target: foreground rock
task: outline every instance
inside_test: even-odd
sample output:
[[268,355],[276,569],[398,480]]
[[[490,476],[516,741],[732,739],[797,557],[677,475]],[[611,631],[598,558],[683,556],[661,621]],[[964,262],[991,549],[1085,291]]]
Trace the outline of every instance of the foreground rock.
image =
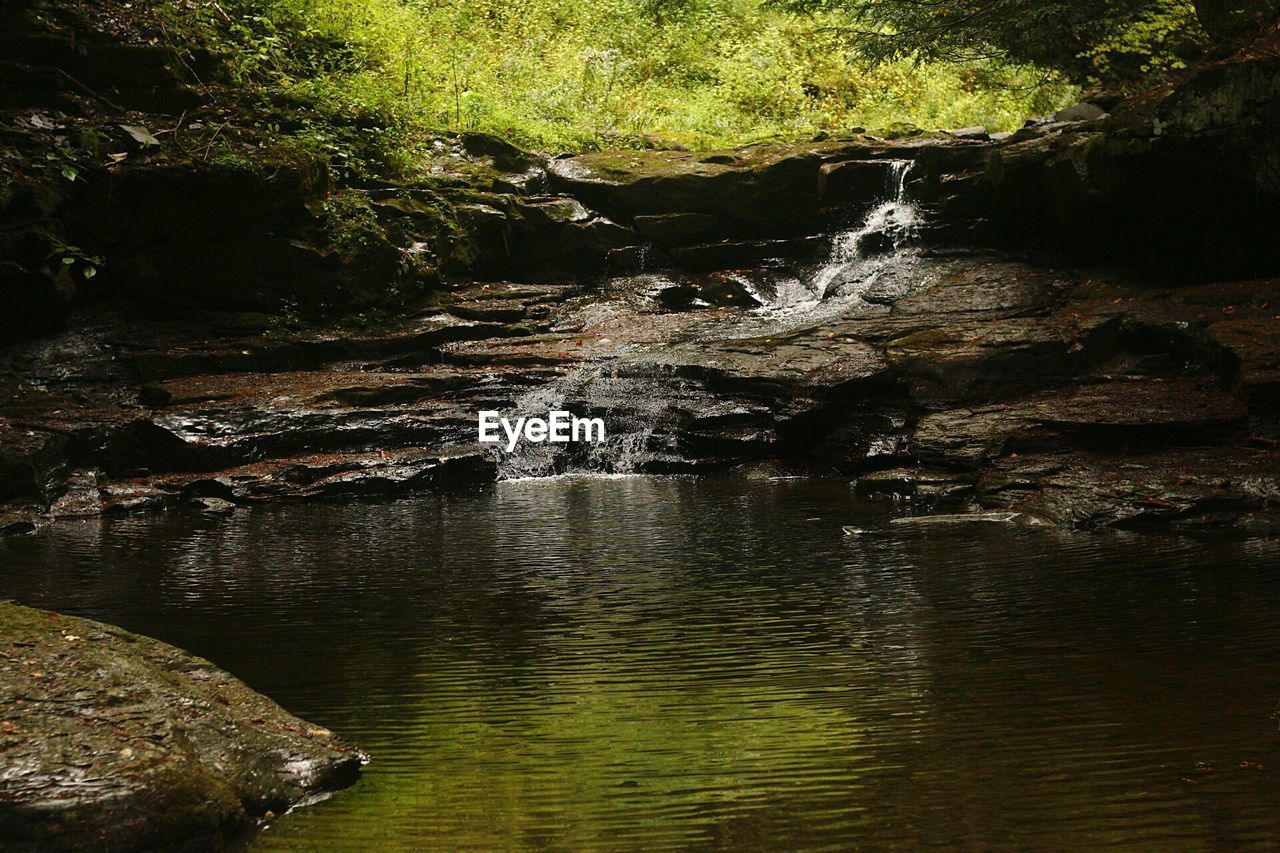
[[91,849],[108,851],[163,847],[217,846],[260,817],[354,782],[367,756],[335,740],[332,733],[300,720],[212,664],[161,642],[97,622],[8,604],[0,604],[0,843],[5,850]]

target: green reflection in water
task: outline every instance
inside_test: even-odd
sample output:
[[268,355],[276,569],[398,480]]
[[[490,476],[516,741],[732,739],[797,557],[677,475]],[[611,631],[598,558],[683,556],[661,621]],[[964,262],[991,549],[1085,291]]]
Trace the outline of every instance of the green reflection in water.
[[[912,536],[852,502],[846,484],[642,480],[512,483],[470,495],[395,504],[256,509],[225,519],[177,515],[56,526],[49,534],[0,542],[4,592],[25,603],[91,615],[183,645],[229,669],[288,708],[370,750],[375,760],[357,786],[279,819],[253,841],[257,848],[299,850],[581,848],[843,849],[886,846],[1219,848],[1280,840],[1280,734],[1271,715],[1280,693],[1280,541],[980,530]],[[868,538],[840,535],[847,522],[874,531]]]

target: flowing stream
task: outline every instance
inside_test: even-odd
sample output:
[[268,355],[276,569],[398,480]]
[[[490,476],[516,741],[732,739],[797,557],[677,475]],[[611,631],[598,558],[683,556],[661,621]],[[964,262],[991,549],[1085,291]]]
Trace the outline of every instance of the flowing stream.
[[669,387],[658,380],[641,377],[618,377],[613,362],[604,362],[575,369],[567,375],[531,389],[520,397],[508,417],[532,416],[543,417],[555,410],[569,411],[581,417],[598,417],[608,426],[604,441],[564,444],[521,442],[512,450],[501,447],[495,448],[500,479],[507,480],[554,476],[567,473],[636,474],[654,457],[649,446],[654,434],[673,417]]
[[[918,249],[914,244],[923,215],[906,193],[911,160],[886,160],[884,194],[854,227],[833,234],[828,257],[822,263],[780,273],[776,269],[738,270],[722,274],[758,302],[757,308],[693,313],[674,339],[690,345],[782,335],[876,308],[878,288],[887,296],[901,296],[922,282]],[[637,474],[661,457],[659,434],[680,415],[680,382],[672,377],[644,376],[643,371],[627,370],[641,351],[629,344],[617,344],[592,362],[526,392],[503,415],[513,422],[520,417],[543,417],[555,409],[602,417],[610,430],[605,442],[582,446],[523,442],[512,451],[494,447],[501,479],[521,479],[574,473]],[[675,283],[658,272],[618,279],[605,287],[606,297],[576,308],[575,323],[606,329],[610,321],[643,312],[642,295]]]
[[[112,622],[168,640],[216,662],[296,713],[371,751],[373,760],[356,786],[278,820],[253,841],[260,850],[731,849],[846,849],[897,846],[1068,849],[1089,845],[1165,849],[1273,846],[1280,834],[1280,733],[1273,715],[1280,696],[1280,541],[1077,533],[984,525],[914,532],[852,502],[846,482],[563,478],[502,483],[472,493],[391,503],[261,507],[218,518],[185,512],[62,523],[33,536],[0,540],[0,596]],[[852,522],[869,534],[845,537],[839,527]]]
[[906,247],[915,236],[921,220],[920,210],[907,198],[906,181],[913,162],[909,160],[889,160],[887,164],[886,197],[870,211],[859,226],[841,233],[834,238],[829,259],[815,274],[811,288],[816,301],[825,300],[833,290],[850,280],[852,273],[863,272],[862,276],[853,277],[854,281],[865,286],[874,279],[861,268],[869,259],[868,249],[873,243],[877,254],[888,253],[894,261],[898,260],[897,253]]
[[793,277],[770,278],[767,283],[755,282],[749,273],[738,273],[738,279],[761,304],[754,314],[772,320],[780,329],[798,322],[816,322],[833,318],[857,309],[870,288],[887,277],[911,274],[918,256],[914,243],[923,220],[923,212],[908,198],[907,181],[913,160],[887,160],[884,194],[855,226],[832,235],[828,256],[824,262]]

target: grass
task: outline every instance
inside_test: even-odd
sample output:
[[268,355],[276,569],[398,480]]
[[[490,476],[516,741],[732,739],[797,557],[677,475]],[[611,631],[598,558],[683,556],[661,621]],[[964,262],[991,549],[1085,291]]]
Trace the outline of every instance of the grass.
[[1030,69],[899,64],[861,68],[831,30],[836,18],[798,16],[762,9],[758,0],[225,0],[163,0],[158,7],[175,30],[224,54],[237,84],[255,86],[277,100],[304,106],[316,119],[291,131],[303,143],[341,158],[354,149],[342,135],[367,134],[405,153],[436,131],[478,131],[496,134],[522,145],[554,152],[605,148],[680,145],[695,149],[727,147],[768,139],[794,139],[861,126],[874,130],[907,121],[927,129],[979,125],[995,130],[1018,127],[1027,115],[1049,111],[1070,101],[1075,91]]

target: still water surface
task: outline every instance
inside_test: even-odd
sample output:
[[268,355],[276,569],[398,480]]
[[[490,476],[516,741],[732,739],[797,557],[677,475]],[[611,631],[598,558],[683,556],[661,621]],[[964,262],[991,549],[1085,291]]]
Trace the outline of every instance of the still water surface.
[[[1280,732],[1273,714],[1280,699],[1280,541],[995,529],[909,533],[854,507],[846,484],[820,481],[743,482],[634,478],[511,482],[468,494],[393,503],[260,508],[221,518],[181,513],[58,525],[38,535],[0,541],[0,596],[121,624],[207,656],[290,709],[372,752],[374,760],[357,786],[277,821],[253,841],[259,850],[594,848],[843,848],[893,845],[1221,847],[1280,844]],[[862,538],[840,534],[848,522],[873,531]]]

